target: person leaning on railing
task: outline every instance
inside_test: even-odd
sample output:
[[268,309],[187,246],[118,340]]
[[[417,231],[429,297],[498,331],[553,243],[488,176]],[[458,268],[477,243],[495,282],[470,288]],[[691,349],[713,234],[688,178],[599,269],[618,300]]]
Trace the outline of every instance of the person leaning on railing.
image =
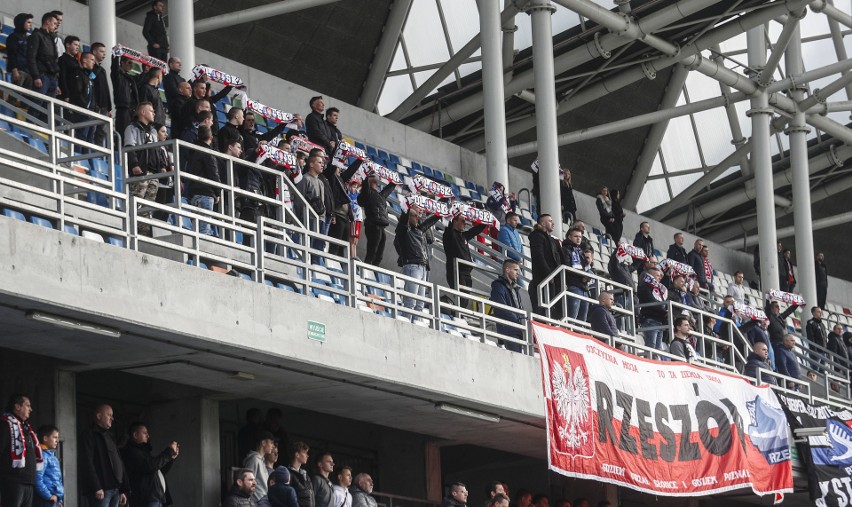
[[[506,259],[503,263],[503,272],[491,284],[490,300],[496,303],[524,311],[524,305],[520,287],[517,283],[520,273],[520,267],[518,262],[512,259]],[[526,318],[526,313],[509,311],[498,307],[492,307],[492,314],[503,321],[524,325]],[[497,322],[497,332],[503,335],[523,340],[525,335],[521,329]],[[507,350],[522,352],[522,344],[501,340],[498,343],[504,345]]]

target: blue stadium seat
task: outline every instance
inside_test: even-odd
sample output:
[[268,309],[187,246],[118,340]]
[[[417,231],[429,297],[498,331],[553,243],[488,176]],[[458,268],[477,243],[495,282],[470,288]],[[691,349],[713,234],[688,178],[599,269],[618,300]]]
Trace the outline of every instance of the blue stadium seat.
[[125,247],[125,243],[123,239],[122,238],[108,237],[107,238],[107,243],[112,244],[110,245],[117,246],[123,248]]
[[124,187],[123,181],[124,173],[123,168],[120,164],[116,163],[114,165],[115,191],[119,192],[124,192]]
[[367,155],[373,159],[378,158],[378,152],[376,148],[372,146],[367,146],[366,149]]
[[366,145],[360,142],[356,141],[355,144],[356,148],[366,151],[367,149]]
[[48,154],[48,149],[45,143],[41,138],[33,136],[28,138],[28,144],[40,152],[46,155]]
[[263,281],[264,285],[267,285],[271,287],[274,287],[274,285],[272,281],[267,279]]
[[[198,268],[199,267],[206,270],[208,269],[208,266],[203,262],[199,262],[198,264]],[[195,266],[196,265],[194,260],[193,259],[189,259],[187,262],[187,264],[191,266]]]
[[37,225],[50,229],[53,229],[53,224],[48,220],[41,217],[33,216],[30,217],[30,222]]
[[422,165],[422,170],[424,175],[431,178],[434,176],[433,173],[432,169],[429,167],[424,165],[423,167]]
[[472,182],[468,181],[465,181],[465,187],[471,190],[474,191],[476,190],[476,184]]
[[7,36],[13,33],[14,29],[14,27],[10,25],[2,24],[2,30],[0,30],[4,34]]
[[390,161],[390,156],[387,151],[382,150],[378,150],[378,157],[386,161]]
[[235,231],[234,236],[234,242],[240,244],[244,243],[243,242],[243,233],[239,231]]
[[422,173],[423,171],[422,167],[419,163],[415,162],[412,162],[412,166],[411,167],[415,172]]
[[5,208],[3,210],[3,215],[7,217],[11,218],[15,220],[26,221],[25,216],[21,212]]
[[389,161],[392,163],[401,165],[401,161],[399,157],[395,154],[391,153],[389,155]]
[[79,232],[76,226],[70,224],[66,224],[64,227],[64,232],[75,236],[79,236]]
[[252,277],[246,273],[238,272],[240,278],[244,280],[252,281]]
[[486,192],[485,188],[481,185],[476,185],[476,189],[479,194],[485,195],[486,193]]
[[0,130],[7,131],[11,131],[11,126],[7,121],[0,119]]

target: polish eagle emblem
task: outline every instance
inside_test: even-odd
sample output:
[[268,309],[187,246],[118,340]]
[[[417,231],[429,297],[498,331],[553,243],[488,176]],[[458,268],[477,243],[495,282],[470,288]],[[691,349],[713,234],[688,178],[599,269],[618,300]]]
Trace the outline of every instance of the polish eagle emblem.
[[564,353],[562,357],[565,364],[561,366],[554,360],[551,376],[552,397],[556,410],[561,417],[564,424],[558,426],[558,434],[567,448],[573,450],[578,450],[589,441],[590,433],[587,429],[591,414],[591,408],[590,391],[588,381],[580,366],[576,366],[572,373],[570,360]]

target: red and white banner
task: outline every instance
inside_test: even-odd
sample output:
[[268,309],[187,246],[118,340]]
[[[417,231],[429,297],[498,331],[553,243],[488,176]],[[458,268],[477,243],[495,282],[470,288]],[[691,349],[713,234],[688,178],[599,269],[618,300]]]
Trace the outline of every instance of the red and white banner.
[[763,321],[768,319],[768,318],[764,311],[735,301],[734,304],[734,309],[742,314],[744,318],[751,320]]
[[291,113],[287,113],[263,104],[246,96],[245,101],[245,109],[261,115],[264,119],[272,120],[278,123],[292,123],[297,117],[297,115]]
[[248,87],[243,80],[239,77],[231,75],[204,65],[196,65],[192,71],[192,76],[195,81],[203,77],[209,80],[226,86],[230,86],[237,89],[245,91]]
[[778,400],[768,386],[756,387],[740,377],[680,362],[653,361],[626,354],[590,337],[533,322],[533,329],[540,351],[547,420],[549,467],[563,475],[612,483],[648,493],[670,496],[701,496],[749,487],[758,495],[793,491],[788,425]]
[[775,289],[770,289],[766,295],[767,299],[775,301],[783,302],[788,304],[800,306],[804,306],[805,302],[802,295],[785,292]]
[[409,190],[413,193],[423,192],[431,197],[442,198],[454,198],[453,189],[447,185],[439,183],[420,174],[416,174],[411,178],[411,182],[409,185]]
[[304,137],[296,136],[290,139],[291,150],[295,153],[300,152],[309,155],[312,150],[317,149],[321,150],[323,157],[327,158],[327,155],[323,147],[310,141]]

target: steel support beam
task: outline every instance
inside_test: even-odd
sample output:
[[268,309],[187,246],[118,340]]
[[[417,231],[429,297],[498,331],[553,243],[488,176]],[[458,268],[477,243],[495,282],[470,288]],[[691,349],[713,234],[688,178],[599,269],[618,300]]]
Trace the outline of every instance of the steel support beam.
[[[595,41],[591,41],[575,49],[559,55],[554,61],[554,73],[561,73],[591,60],[611,51],[631,42],[631,40],[613,32],[600,37]],[[654,32],[717,3],[722,0],[682,0],[673,5],[653,13],[637,22],[639,31],[646,34]],[[483,97],[481,93],[477,93],[458,101],[441,110],[441,121],[445,124],[481,110],[483,106]],[[511,95],[525,89],[532,88],[534,84],[534,69],[516,74],[505,90],[505,95]],[[406,104],[407,108],[399,107],[389,118],[398,120],[438,84],[437,83],[411,104]],[[411,122],[410,126],[423,130],[430,129],[433,120],[427,117]],[[397,115],[397,110],[406,110]],[[765,10],[776,11],[770,7]]]
[[[741,126],[736,108],[733,102],[728,100],[725,105],[725,110],[732,136],[732,144],[738,148],[748,142],[743,135]],[[742,174],[750,176],[752,173],[746,152],[739,162],[740,169]],[[722,66],[723,60],[720,46],[716,45],[711,50],[713,55],[712,60]],[[719,82],[720,93],[726,98],[730,99],[732,95],[732,91],[730,87],[723,83]]]
[[[90,0],[89,11],[90,43],[100,42],[105,45],[107,52],[107,56],[101,64],[109,77],[111,64],[110,51],[117,43],[116,30],[116,12],[114,0]],[[35,25],[40,20],[33,20]],[[185,0],[175,0],[176,3]]]
[[[757,88],[753,81],[720,65],[716,65],[700,56],[700,52],[753,28],[787,13],[789,9],[796,9],[807,4],[807,0],[792,0],[786,4],[776,4],[739,17],[734,20],[708,32],[703,36],[682,48],[679,55],[650,61],[643,65],[628,69],[598,82],[594,85],[582,90],[565,102],[560,102],[557,115],[562,115],[643,79],[647,79],[649,73],[655,73],[679,62],[691,70],[705,65],[706,72],[702,72],[716,79],[715,74],[723,74],[731,79],[725,83],[735,88],[747,82],[747,93],[753,93]],[[799,77],[803,79],[817,79],[852,66],[852,62],[841,62]],[[510,157],[536,152],[535,141],[508,147]],[[512,131],[517,134],[524,127],[532,127],[529,120],[520,120]],[[772,85],[779,85],[776,91],[786,89],[793,80],[789,79]],[[771,92],[772,86],[766,89]],[[560,145],[564,138],[560,137]]]
[[741,145],[732,153],[715,166],[709,170],[700,178],[684,190],[679,193],[676,197],[665,204],[649,212],[646,212],[645,215],[656,220],[663,220],[668,214],[686,204],[703,189],[709,185],[731,167],[742,160],[751,150],[750,144],[747,142]]
[[276,2],[225,14],[210,17],[195,22],[194,34],[203,33],[250,22],[264,20],[268,18],[328,4],[335,3],[340,0],[284,0]]
[[[515,34],[519,28],[515,24],[515,15],[505,19],[501,19],[502,33],[503,33],[502,42],[502,65],[505,70],[504,77],[504,83],[510,82],[513,77],[512,65],[514,61],[514,46]],[[504,0],[504,11],[512,6],[514,0]]]
[[806,13],[806,9],[802,9],[795,13],[790,13],[787,17],[784,23],[782,31],[777,40],[770,56],[767,60],[766,66],[763,68],[758,76],[758,81],[760,85],[765,87],[772,81],[774,73],[784,54],[786,48],[799,24],[800,19],[804,17]]
[[[764,291],[779,288],[779,269],[776,248],[775,213],[770,138],[770,121],[774,112],[769,106],[767,92],[763,89],[752,91],[751,108],[748,113],[752,121],[751,162],[754,173],[756,206],[760,239],[761,286]],[[765,30],[762,25],[747,31],[748,61],[749,68],[758,72],[763,69],[766,61]]]
[[372,62],[357,105],[366,110],[374,112],[398,44],[399,36],[403,29],[412,4],[414,0],[394,0],[389,12],[387,20],[383,29],[379,43],[374,53]]
[[170,53],[180,58],[182,62],[182,68],[184,71],[184,75],[189,75],[196,64],[195,53],[196,43],[195,45],[194,16],[194,0],[173,0],[169,2],[169,31]]
[[852,28],[852,16],[849,15],[838,9],[828,0],[815,0],[810,3],[811,10],[817,13],[823,13],[829,18],[850,28]]
[[[837,21],[829,17],[827,20],[832,41],[834,45],[838,61],[845,60],[848,58],[846,48],[843,39],[843,34]],[[847,84],[846,89],[847,99],[852,101],[852,84]],[[830,4],[832,0],[828,0]]]
[[[751,180],[709,202],[695,207],[692,211],[695,215],[697,221],[706,220],[747,202],[754,200],[756,196],[755,183]],[[827,168],[837,166],[847,159],[852,157],[852,146],[844,145],[837,149],[812,157],[808,162],[809,174],[813,175]],[[785,186],[790,186],[793,182],[792,168],[788,168],[784,171],[775,173],[773,177],[773,190]],[[688,217],[688,211],[685,211],[666,220],[666,222],[676,224],[685,223]],[[717,239],[727,239],[738,232],[734,232],[726,238],[713,234]]]
[[[820,230],[852,222],[852,211],[813,221],[811,227],[812,231]],[[758,236],[749,236],[744,241],[741,239],[731,240],[721,244],[724,247],[734,249],[748,248],[757,245],[758,241]],[[789,227],[778,228],[776,233],[778,241],[793,236],[797,236],[798,232],[795,226],[787,226]],[[797,263],[800,283],[804,268],[802,264],[803,259],[802,255],[797,255]],[[813,299],[808,299],[803,290],[802,294],[806,301],[816,301],[815,294]],[[797,245],[797,253],[799,251]]]
[[[481,34],[477,34],[464,46],[455,53],[448,61],[420,86],[393,111],[386,116],[390,119],[398,122],[423,99],[433,91],[445,78],[451,74],[481,46]],[[513,1],[501,14],[501,23],[513,18],[519,11]],[[430,127],[428,120],[424,129]]]
[[[809,177],[807,135],[810,130],[805,121],[805,113],[798,111],[793,114],[788,128],[785,132],[789,138],[791,167],[793,172],[793,186],[792,186],[798,273],[798,288],[805,301],[817,301],[815,265],[815,256],[812,226],[810,184]],[[785,65],[787,72],[793,75],[801,74],[804,70],[800,34],[798,26],[794,31],[785,54]],[[800,103],[804,100],[806,86],[799,85],[790,90],[791,99]]]
[[477,0],[479,15],[482,52],[482,72],[483,90],[485,98],[484,119],[486,146],[485,152],[486,160],[487,183],[500,182],[508,188],[508,159],[507,154],[505,100],[503,92],[503,60],[501,38],[502,25],[500,18],[499,4],[494,0]]
[[805,111],[819,103],[825,103],[830,96],[845,88],[852,83],[852,72],[847,72],[845,75],[822,88],[814,90],[809,97],[799,100],[798,105],[799,109]]
[[559,170],[557,136],[555,83],[553,49],[552,22],[551,16],[555,9],[548,0],[531,0],[526,7],[531,19],[533,47],[533,60],[535,79],[536,101],[537,137],[539,141],[538,159],[540,163],[540,196],[539,211],[545,213],[550,213],[554,222],[553,234],[562,239],[561,198],[559,188]]
[[677,48],[670,43],[659,37],[642,31],[638,24],[629,17],[615,13],[588,0],[552,0],[556,3],[607,28],[612,32],[628,39],[640,41],[651,47],[660,51],[669,56],[677,54]]
[[[625,209],[634,210],[643,190],[647,178],[650,173],[655,158],[669,123],[669,120],[663,120],[652,125],[641,152],[638,158],[625,192],[622,205]],[[676,65],[659,106],[658,111],[669,110],[675,107],[683,89],[689,71],[681,65]]]

